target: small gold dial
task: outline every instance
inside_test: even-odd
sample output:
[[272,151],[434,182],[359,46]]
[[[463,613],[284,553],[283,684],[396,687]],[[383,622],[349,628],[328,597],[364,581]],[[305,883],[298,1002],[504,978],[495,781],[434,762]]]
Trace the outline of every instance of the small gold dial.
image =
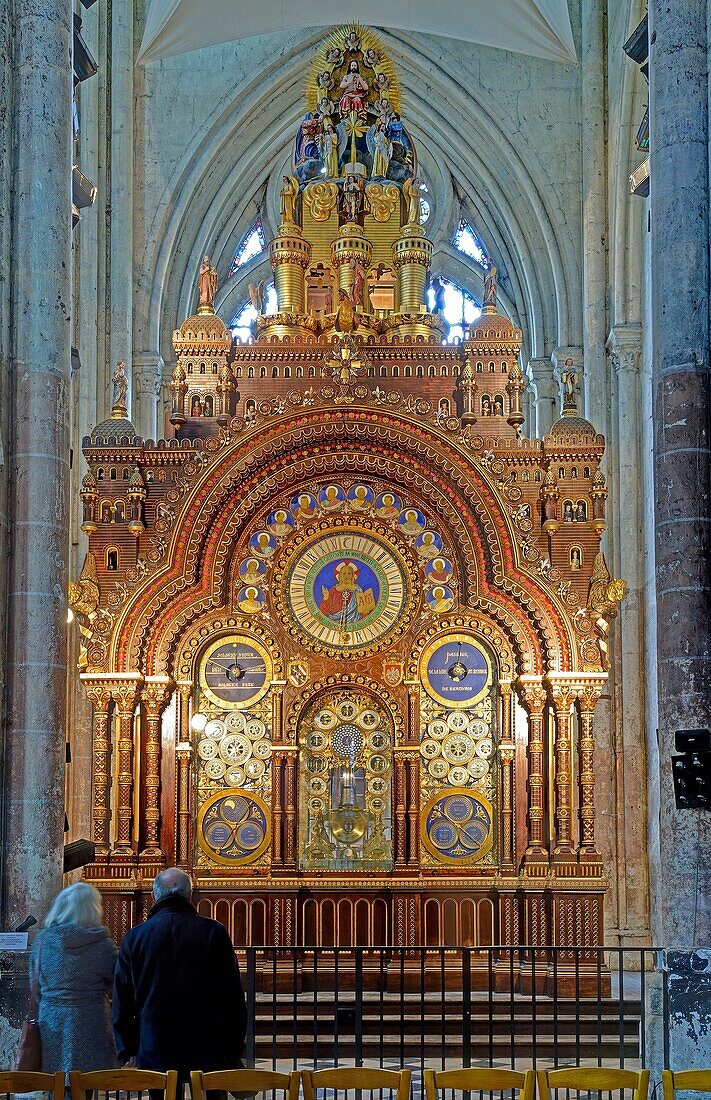
[[200,669],[200,681],[203,694],[212,702],[224,709],[241,709],[251,706],[265,695],[271,685],[273,666],[269,653],[260,643],[252,639],[232,637],[218,640],[210,645],[203,656]]

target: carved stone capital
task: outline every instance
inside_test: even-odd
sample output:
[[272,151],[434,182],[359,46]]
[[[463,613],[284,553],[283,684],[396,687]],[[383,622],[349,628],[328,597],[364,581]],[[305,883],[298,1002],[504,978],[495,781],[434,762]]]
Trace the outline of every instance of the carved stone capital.
[[612,362],[617,375],[628,373],[637,374],[639,370],[642,348],[642,326],[636,323],[613,326],[608,336],[605,347]]

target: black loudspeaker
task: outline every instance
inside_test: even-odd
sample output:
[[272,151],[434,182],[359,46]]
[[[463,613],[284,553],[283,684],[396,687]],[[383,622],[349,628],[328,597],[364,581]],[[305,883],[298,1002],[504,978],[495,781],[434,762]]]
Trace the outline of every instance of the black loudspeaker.
[[672,768],[676,807],[680,809],[711,809],[711,732],[705,729],[676,730],[675,737],[675,745],[678,755],[672,757]]

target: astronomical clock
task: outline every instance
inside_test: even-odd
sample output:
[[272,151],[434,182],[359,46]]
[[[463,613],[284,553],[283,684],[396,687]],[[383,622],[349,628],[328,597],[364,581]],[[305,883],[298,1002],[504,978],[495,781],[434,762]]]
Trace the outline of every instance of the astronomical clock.
[[607,631],[625,586],[611,576],[600,549],[607,491],[600,465],[605,440],[577,413],[577,380],[572,365],[565,374],[561,417],[544,440],[525,436],[520,330],[498,310],[495,268],[483,270],[484,308],[461,342],[447,342],[447,325],[428,284],[432,245],[420,223],[419,163],[395,69],[374,33],[351,25],[333,31],[316,51],[270,252],[277,297],[276,312],[265,314],[261,288],[250,288],[258,313],[250,340],[237,342],[213,309],[216,275],[207,260],[196,274],[196,312],[176,328],[168,437],[144,443],[126,416],[124,377],[116,371],[112,415],[84,440],[83,524],[90,550],[71,597],[82,635],[80,676],[93,706],[93,835],[97,857],[85,873],[104,893],[109,922],[117,935],[145,915],[153,875],[174,863],[194,875],[201,911],[225,921],[237,946],[579,944],[601,943],[605,874],[595,836],[595,707],[607,679]]

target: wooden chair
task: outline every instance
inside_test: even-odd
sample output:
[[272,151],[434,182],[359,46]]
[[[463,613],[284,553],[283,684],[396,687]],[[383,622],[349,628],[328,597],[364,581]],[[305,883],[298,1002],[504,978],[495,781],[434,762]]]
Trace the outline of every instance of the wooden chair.
[[53,1100],[63,1100],[65,1087],[65,1073],[59,1072],[54,1074],[35,1072],[8,1071],[0,1073],[0,1093],[6,1096],[34,1092],[51,1093]]
[[299,1071],[284,1073],[247,1069],[230,1070],[209,1072],[193,1071],[190,1078],[190,1085],[192,1100],[206,1100],[206,1091],[218,1090],[244,1096],[252,1096],[261,1093],[282,1091],[285,1095],[285,1100],[298,1100],[301,1075]]
[[515,1094],[518,1089],[518,1100],[534,1100],[535,1090],[535,1073],[532,1069],[521,1073],[507,1069],[483,1068],[464,1068],[441,1071],[424,1070],[425,1100],[439,1100],[439,1090],[449,1089],[455,1091],[504,1092],[510,1090]]
[[396,1100],[410,1100],[411,1071],[406,1069],[398,1070],[373,1069],[355,1066],[321,1070],[317,1071],[301,1070],[304,1100],[317,1100],[316,1091],[326,1089],[336,1091],[361,1090],[366,1092],[386,1089],[391,1090],[396,1094]]
[[70,1071],[70,1087],[72,1100],[87,1100],[87,1092],[107,1093],[114,1092],[139,1093],[150,1090],[155,1098],[157,1092],[162,1092],[165,1100],[176,1100],[178,1076],[177,1071],[162,1072],[123,1067],[117,1070],[105,1070],[88,1072]]
[[688,1090],[700,1092],[711,1092],[711,1069],[701,1070],[674,1071],[662,1070],[663,1100],[675,1100],[675,1090],[684,1091]]
[[594,1066],[578,1066],[569,1068],[537,1070],[538,1090],[539,1100],[550,1100],[550,1090],[561,1089],[588,1092],[609,1092],[621,1090],[634,1090],[634,1100],[648,1100],[649,1080],[649,1070],[635,1071]]

